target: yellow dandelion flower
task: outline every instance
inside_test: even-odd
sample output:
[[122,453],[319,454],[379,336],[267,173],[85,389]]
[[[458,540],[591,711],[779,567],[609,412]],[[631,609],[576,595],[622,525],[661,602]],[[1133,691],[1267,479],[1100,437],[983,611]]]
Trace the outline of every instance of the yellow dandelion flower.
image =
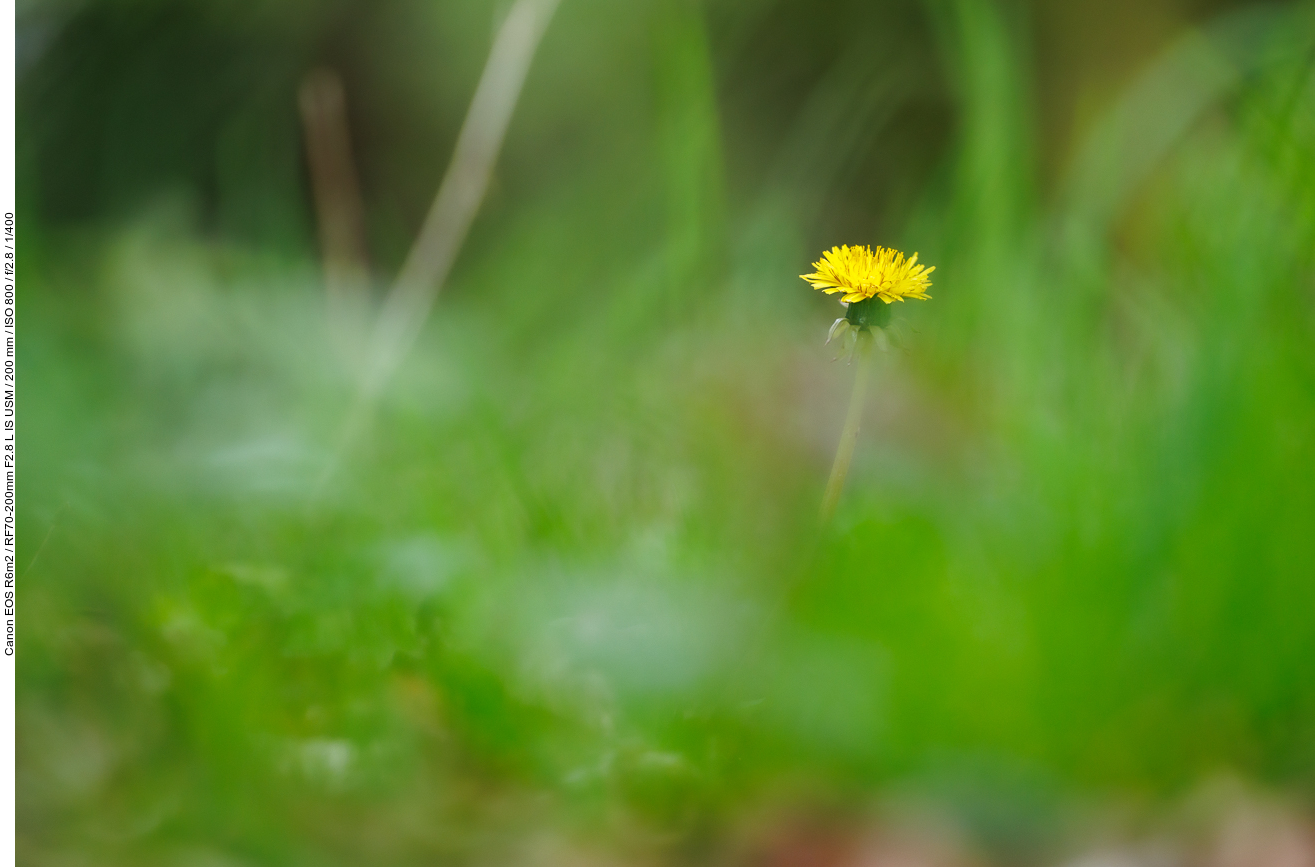
[[929,300],[930,274],[936,269],[917,264],[918,253],[906,260],[902,253],[890,248],[846,245],[832,248],[813,264],[815,273],[800,276],[815,289],[830,294],[841,294],[847,312],[831,326],[827,342],[839,341],[841,354],[848,354],[852,363],[857,353],[859,361],[845,423],[823,499],[821,514],[823,521],[830,520],[839,500],[857,441],[867,382],[871,347],[875,344],[884,351],[887,347],[886,329],[891,319],[891,303],[908,299]]
[[936,269],[917,264],[918,253],[906,260],[902,253],[890,248],[844,245],[824,252],[822,258],[813,264],[815,273],[800,276],[815,288],[829,294],[843,293],[842,301],[849,304],[876,298],[888,304],[907,299],[927,300],[931,297],[925,293],[931,284],[928,276]]

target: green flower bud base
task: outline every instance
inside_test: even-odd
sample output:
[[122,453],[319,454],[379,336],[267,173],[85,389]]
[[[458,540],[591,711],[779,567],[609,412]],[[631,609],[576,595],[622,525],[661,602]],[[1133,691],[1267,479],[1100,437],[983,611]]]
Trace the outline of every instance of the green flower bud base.
[[845,319],[858,330],[867,330],[873,328],[885,328],[890,321],[891,317],[890,305],[876,297],[871,297],[848,305]]

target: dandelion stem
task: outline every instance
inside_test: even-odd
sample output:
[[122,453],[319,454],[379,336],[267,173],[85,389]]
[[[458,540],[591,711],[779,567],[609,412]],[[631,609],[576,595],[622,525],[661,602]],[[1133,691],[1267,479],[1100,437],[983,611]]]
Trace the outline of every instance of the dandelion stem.
[[860,429],[871,363],[872,334],[866,330],[859,333],[855,356],[856,366],[854,382],[844,427],[841,434],[836,454],[822,503],[820,516],[823,523],[829,522],[837,506],[852,459]]

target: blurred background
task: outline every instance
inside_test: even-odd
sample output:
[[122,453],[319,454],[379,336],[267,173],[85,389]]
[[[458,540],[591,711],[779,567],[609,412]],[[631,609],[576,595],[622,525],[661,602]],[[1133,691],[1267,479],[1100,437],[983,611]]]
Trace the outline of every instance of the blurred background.
[[[376,397],[360,399],[364,342],[432,203],[498,31],[514,5],[503,0],[21,0],[18,51],[21,420],[19,826],[22,865],[224,867],[374,865],[763,865],[767,867],[1312,867],[1315,781],[1315,4],[1195,0],[561,0],[539,44],[477,216],[419,336]],[[823,249],[837,243],[894,245],[937,267],[931,301],[898,308],[897,347],[879,357],[850,484],[831,525],[816,520],[853,373],[822,341],[841,307],[799,280]]]

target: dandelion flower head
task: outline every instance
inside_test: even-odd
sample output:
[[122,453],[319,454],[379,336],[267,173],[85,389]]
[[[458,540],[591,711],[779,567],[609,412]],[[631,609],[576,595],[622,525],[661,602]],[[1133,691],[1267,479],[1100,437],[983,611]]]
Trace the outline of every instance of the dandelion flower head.
[[931,284],[928,276],[936,269],[917,264],[918,253],[906,260],[902,253],[890,248],[845,245],[836,247],[824,252],[822,258],[813,264],[814,273],[800,276],[815,288],[828,294],[843,293],[842,301],[850,304],[877,297],[887,304],[908,299],[926,300],[931,297],[925,293]]

